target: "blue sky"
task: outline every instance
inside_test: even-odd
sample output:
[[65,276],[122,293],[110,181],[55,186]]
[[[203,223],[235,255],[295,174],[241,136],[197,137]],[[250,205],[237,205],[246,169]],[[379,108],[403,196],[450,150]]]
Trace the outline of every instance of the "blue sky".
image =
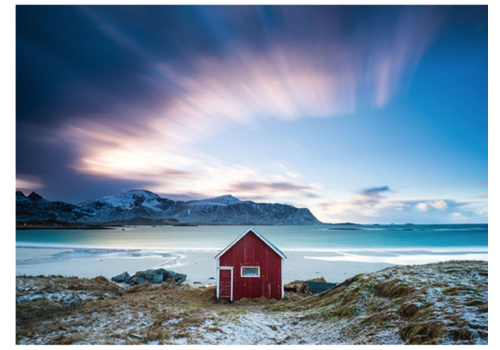
[[467,223],[488,221],[488,27],[486,6],[338,6],[315,7],[267,6],[234,7],[220,6],[116,7],[94,6],[17,6],[16,142],[17,188],[26,191],[35,190],[49,199],[77,202],[135,188],[144,188],[173,199],[198,199],[230,193],[243,200],[286,203],[308,208],[323,222],[400,223]]

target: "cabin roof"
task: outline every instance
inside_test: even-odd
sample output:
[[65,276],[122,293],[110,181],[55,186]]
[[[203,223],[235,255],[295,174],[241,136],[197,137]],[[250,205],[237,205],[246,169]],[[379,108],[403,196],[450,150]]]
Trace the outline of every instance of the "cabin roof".
[[262,235],[252,228],[249,228],[237,238],[223,250],[215,256],[215,260],[219,258],[223,255],[232,247],[245,236],[250,232],[252,232],[268,246],[278,254],[282,259],[286,259],[286,257],[283,252],[282,252],[273,244]]
[[318,294],[322,292],[326,291],[336,286],[337,285],[336,283],[318,282],[311,281],[307,281],[303,283],[303,284],[299,289],[301,292],[307,286],[308,286],[312,294]]

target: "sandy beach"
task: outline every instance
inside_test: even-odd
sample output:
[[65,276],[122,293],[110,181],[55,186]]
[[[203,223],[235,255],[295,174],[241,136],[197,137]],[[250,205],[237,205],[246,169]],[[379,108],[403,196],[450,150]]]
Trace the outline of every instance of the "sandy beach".
[[[91,278],[99,276],[103,276],[109,279],[125,271],[132,275],[137,271],[161,267],[179,272],[187,275],[186,283],[193,285],[209,285],[215,283],[216,262],[214,258],[219,251],[179,250],[124,250],[96,249],[88,250],[82,249],[27,247],[16,247],[16,274],[32,276],[43,275],[58,275]],[[396,264],[387,261],[394,261],[398,264],[413,264],[451,260],[487,260],[487,253],[483,252],[467,252],[450,254],[445,252],[438,253],[427,251],[384,252],[378,251],[340,252],[301,251],[285,251],[287,258],[284,264],[284,278],[286,283],[298,280],[305,280],[319,277],[323,277],[330,282],[340,282],[357,274],[374,272]]]
[[[44,257],[47,260],[55,254],[69,251],[66,249],[54,249],[17,247],[16,252],[16,259],[18,263],[16,270],[16,275],[58,275],[91,278],[104,275],[108,279],[125,271],[132,275],[137,271],[162,267],[188,275],[186,282],[192,285],[202,284],[207,285],[215,283],[216,262],[214,258],[217,253],[216,251],[167,251],[172,255],[171,259],[158,256],[140,257],[123,257],[103,256],[50,261],[43,262]],[[286,252],[287,258],[284,265],[285,273],[285,283],[293,281],[322,277],[333,282],[340,282],[349,277],[357,274],[376,271],[392,265],[384,263],[348,262],[309,259],[305,257],[320,257],[326,254],[318,252]],[[32,263],[22,263],[35,258]]]

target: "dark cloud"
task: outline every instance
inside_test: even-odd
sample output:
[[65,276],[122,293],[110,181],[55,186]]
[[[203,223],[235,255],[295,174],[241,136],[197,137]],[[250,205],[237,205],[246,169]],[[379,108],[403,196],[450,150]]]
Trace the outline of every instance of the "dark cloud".
[[379,186],[381,187],[376,187],[366,188],[359,192],[361,193],[361,194],[369,196],[376,196],[384,192],[389,192],[392,190],[388,187],[390,186]]

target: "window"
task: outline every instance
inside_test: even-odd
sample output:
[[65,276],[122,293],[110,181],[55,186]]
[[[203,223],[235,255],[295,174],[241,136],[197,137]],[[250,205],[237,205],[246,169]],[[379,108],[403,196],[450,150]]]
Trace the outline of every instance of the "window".
[[242,268],[241,266],[241,276],[244,277],[260,277],[260,267],[247,266],[243,266]]

